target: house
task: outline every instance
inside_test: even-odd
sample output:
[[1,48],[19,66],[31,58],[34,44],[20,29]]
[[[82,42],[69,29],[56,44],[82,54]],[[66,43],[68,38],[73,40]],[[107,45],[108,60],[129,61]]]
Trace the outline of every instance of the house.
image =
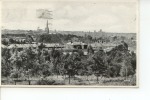
[[87,49],[88,45],[88,44],[81,42],[70,42],[66,44],[65,47],[67,49]]

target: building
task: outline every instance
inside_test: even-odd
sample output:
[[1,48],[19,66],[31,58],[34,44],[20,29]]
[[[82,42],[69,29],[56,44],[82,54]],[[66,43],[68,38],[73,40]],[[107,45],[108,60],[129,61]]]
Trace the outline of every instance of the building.
[[70,42],[66,44],[65,47],[67,49],[87,49],[88,45],[86,43],[78,42]]

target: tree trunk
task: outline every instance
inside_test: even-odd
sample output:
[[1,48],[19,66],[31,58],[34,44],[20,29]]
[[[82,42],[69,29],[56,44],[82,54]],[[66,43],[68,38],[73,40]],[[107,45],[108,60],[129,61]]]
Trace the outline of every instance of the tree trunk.
[[87,82],[88,80],[88,74],[87,76]]
[[63,76],[64,82],[65,84],[65,73]]
[[127,67],[125,73],[126,71],[126,81],[127,79]]
[[53,73],[51,76],[53,80]]
[[102,80],[103,76],[102,75],[100,80]]
[[57,73],[57,79],[58,77],[58,71]]
[[29,85],[31,85],[31,81],[29,80],[28,79]]
[[89,78],[87,74],[87,80],[89,83],[90,86],[90,82],[88,78]]
[[97,78],[97,84],[99,80],[99,79],[98,75]]
[[63,79],[64,79],[64,75],[62,74]]
[[89,84],[90,86],[90,81],[88,79]]
[[70,83],[70,73],[69,75],[69,85]]
[[7,80],[9,83],[9,79],[7,75]]
[[15,86],[16,84],[16,79],[15,81]]

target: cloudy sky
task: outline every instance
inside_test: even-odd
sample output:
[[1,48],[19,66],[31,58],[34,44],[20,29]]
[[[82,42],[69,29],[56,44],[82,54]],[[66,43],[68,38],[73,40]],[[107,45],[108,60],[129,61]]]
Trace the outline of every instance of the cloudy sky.
[[37,27],[44,29],[46,24],[46,20],[44,19],[39,19],[36,15],[36,10],[39,9],[47,9],[52,11],[53,16],[53,20],[49,20],[50,23],[52,23],[51,29],[71,31],[92,31],[96,30],[97,31],[101,29],[107,32],[136,32],[137,18],[136,19],[137,14],[137,12],[136,14],[137,8],[136,3],[132,2],[91,2],[93,1],[87,2],[71,2],[67,1],[59,2],[33,2],[29,1],[31,2],[3,2],[2,7],[2,25],[4,29],[22,29],[33,30],[37,29]]

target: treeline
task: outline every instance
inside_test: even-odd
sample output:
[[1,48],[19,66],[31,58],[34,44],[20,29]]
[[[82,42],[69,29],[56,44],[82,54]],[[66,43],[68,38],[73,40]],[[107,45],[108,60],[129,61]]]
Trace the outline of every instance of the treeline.
[[63,51],[59,50],[57,50],[54,48],[51,50],[43,50],[45,49],[39,47],[38,49],[28,48],[20,52],[15,49],[2,49],[2,77],[13,78],[20,78],[24,77],[28,79],[33,77],[37,77],[38,78],[42,76],[45,80],[47,76],[59,75],[70,78],[69,79],[69,83],[70,85],[71,78],[76,76],[86,76],[95,75],[96,78],[97,76],[97,82],[99,81],[99,77],[119,77],[119,76],[127,78],[128,76],[137,74],[136,73],[136,54],[132,52],[131,54],[128,50],[128,45],[125,43],[123,44],[115,47],[115,48],[108,52],[103,52],[105,51],[101,48],[96,52],[94,53],[93,47],[89,46],[88,49],[88,55],[86,56],[83,55],[83,51],[81,50],[77,50],[76,52],[72,52],[72,54],[66,53],[68,54],[63,54]]
[[[31,36],[33,35],[28,35],[20,34],[15,36],[14,34],[6,34],[8,35],[4,34],[6,35],[2,35],[2,44],[6,45],[10,44],[14,44],[14,43],[18,44],[27,43],[38,42],[42,43],[40,42],[47,43],[66,43],[70,41],[70,42],[75,40],[72,39],[75,38],[79,41],[85,42],[85,40],[89,39],[87,40],[91,41],[93,40],[91,36],[87,36],[89,37],[87,38],[80,36],[69,34],[66,35],[65,33],[65,35],[61,34],[39,34],[35,35]],[[19,38],[20,37],[24,37],[25,39],[25,41],[21,41],[15,40],[15,37]],[[7,38],[9,39],[6,40],[6,38]],[[32,38],[34,37],[35,39]],[[5,39],[3,39],[4,37]]]
[[2,38],[13,37],[26,37],[26,34],[23,33],[19,34],[13,33],[15,34],[11,34],[7,33],[9,34],[2,34]]
[[95,37],[90,36],[92,35],[87,35],[81,36],[70,34],[41,34],[43,35],[39,35],[37,36],[37,40],[38,42],[53,43],[67,43],[68,41],[72,42],[76,41],[80,41],[86,43],[92,43],[96,42],[107,43],[114,43],[118,42],[118,43],[122,41],[125,41],[129,44],[131,44],[133,40],[136,40],[135,37],[132,37],[128,38],[130,37],[121,36],[107,37],[109,36]]
[[[42,43],[40,42],[49,43],[66,43],[70,41],[70,42],[79,41],[87,43],[101,42],[102,43],[114,43],[122,41],[126,41],[128,44],[132,44],[132,46],[136,46],[135,45],[133,42],[134,39],[135,41],[135,37],[132,37],[128,38],[124,36],[118,36],[110,37],[106,36],[98,37],[92,37],[91,35],[87,35],[81,36],[70,34],[62,34],[58,33],[56,34],[33,34],[35,35],[31,34],[4,34],[2,35],[2,42],[4,45],[16,43],[16,44],[20,44],[24,43],[24,40],[23,42],[21,41],[17,41],[16,42],[15,37],[19,38],[20,37],[24,37],[25,40],[25,43],[39,42]],[[7,40],[3,39],[4,38],[8,38],[10,40],[5,41]]]
[[83,37],[85,36],[80,36],[69,34],[63,34],[65,35],[61,34],[41,34],[43,35],[39,35],[37,36],[37,40],[38,42],[51,43],[66,43],[70,41],[70,42],[74,42],[75,40],[74,39],[75,37],[76,41],[79,41],[86,42],[86,40],[91,41],[93,41],[93,38],[90,36],[88,36],[88,38]]

